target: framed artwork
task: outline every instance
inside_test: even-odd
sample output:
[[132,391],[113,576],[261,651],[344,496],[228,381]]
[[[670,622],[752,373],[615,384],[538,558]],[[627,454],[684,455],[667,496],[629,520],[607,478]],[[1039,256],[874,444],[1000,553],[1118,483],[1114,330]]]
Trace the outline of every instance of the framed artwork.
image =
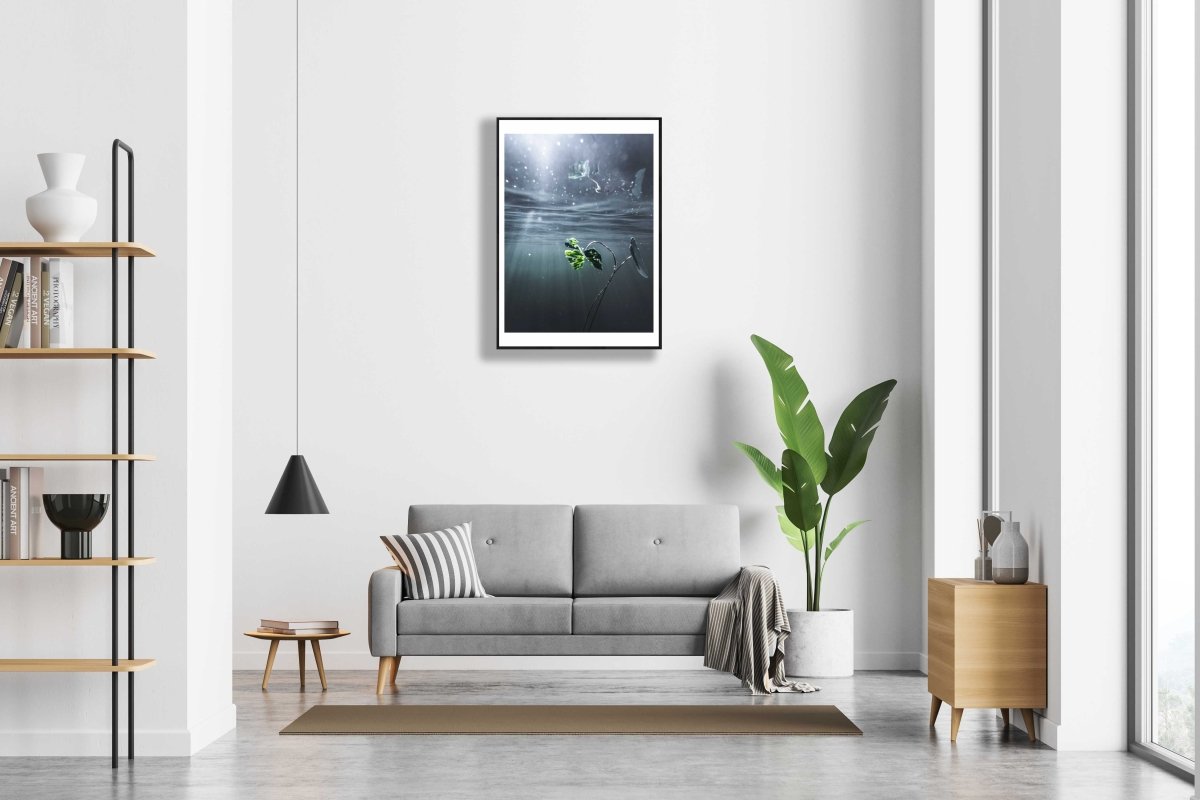
[[661,348],[661,118],[497,118],[498,212],[497,348]]

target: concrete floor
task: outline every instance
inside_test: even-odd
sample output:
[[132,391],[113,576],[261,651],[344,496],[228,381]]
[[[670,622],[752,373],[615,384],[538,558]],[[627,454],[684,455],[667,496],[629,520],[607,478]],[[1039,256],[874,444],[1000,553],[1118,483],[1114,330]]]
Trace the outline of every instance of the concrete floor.
[[313,673],[306,693],[299,693],[295,672],[277,670],[268,693],[259,690],[259,673],[238,672],[234,681],[239,727],[191,759],[144,758],[113,773],[104,759],[0,759],[0,799],[239,798],[305,800],[312,798],[668,798],[1049,798],[1187,800],[1192,786],[1127,753],[1061,753],[1030,743],[1021,731],[1002,732],[998,718],[984,711],[966,712],[957,744],[948,742],[949,716],[945,708],[936,729],[927,728],[929,702],[924,677],[916,673],[864,672],[852,678],[822,680],[823,692],[752,699],[730,677],[707,671],[645,672],[400,672],[397,693],[378,702],[423,704],[446,703],[835,703],[864,730],[864,737],[412,736],[278,736],[276,732],[314,703],[359,704],[376,702],[373,672],[334,672],[329,691],[322,693]]

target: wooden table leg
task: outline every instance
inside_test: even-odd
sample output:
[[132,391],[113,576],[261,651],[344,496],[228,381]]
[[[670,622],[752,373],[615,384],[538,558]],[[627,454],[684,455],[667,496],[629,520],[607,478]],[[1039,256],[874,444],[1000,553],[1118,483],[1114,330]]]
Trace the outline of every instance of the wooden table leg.
[[314,639],[312,642],[313,655],[316,663],[321,684],[323,690],[327,690],[327,683],[319,641]]
[[952,742],[956,741],[960,725],[963,712],[963,708],[952,708],[951,732],[951,736],[950,738]]
[[1000,709],[1003,720],[1004,728],[1008,729],[1010,725],[1010,710],[1011,709],[1007,708]]
[[261,686],[262,690],[267,690],[277,651],[279,642],[278,640],[271,640],[269,650],[268,656]]
[[1024,722],[1029,738],[1031,742],[1036,742],[1037,740],[1034,723],[1034,715],[1032,709],[1022,708],[1021,711]]
[[936,696],[931,695],[931,704],[929,724],[931,727],[935,725],[936,719],[942,705],[943,701]]
[[298,643],[299,675],[301,691],[305,689],[305,640],[299,638]]

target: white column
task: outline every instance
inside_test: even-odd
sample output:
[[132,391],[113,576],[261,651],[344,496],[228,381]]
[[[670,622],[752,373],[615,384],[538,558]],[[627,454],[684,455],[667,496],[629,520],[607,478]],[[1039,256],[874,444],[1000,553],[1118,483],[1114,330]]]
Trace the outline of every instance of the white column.
[[[922,439],[923,577],[962,577],[970,574],[974,557],[974,521],[982,505],[982,382],[983,122],[982,4],[942,0],[925,0],[923,7],[923,226]],[[927,668],[924,611],[922,669]],[[927,593],[921,586],[923,608]]]

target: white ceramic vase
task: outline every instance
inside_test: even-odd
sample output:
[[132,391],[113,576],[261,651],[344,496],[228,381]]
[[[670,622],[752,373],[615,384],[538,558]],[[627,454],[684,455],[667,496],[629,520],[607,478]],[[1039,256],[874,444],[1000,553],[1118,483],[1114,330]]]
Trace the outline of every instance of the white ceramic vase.
[[791,632],[785,643],[785,673],[791,677],[844,677],[854,675],[854,624],[853,611],[845,608],[812,612],[801,610],[787,610]]
[[1028,581],[1029,565],[1028,545],[1021,533],[1019,522],[1005,522],[1002,526],[1000,535],[992,546],[992,577],[996,584],[1023,584]]
[[69,153],[44,153],[37,156],[47,185],[47,189],[26,199],[27,218],[33,227],[47,242],[77,242],[91,229],[97,216],[97,200],[78,191],[76,186],[86,158],[83,154]]

